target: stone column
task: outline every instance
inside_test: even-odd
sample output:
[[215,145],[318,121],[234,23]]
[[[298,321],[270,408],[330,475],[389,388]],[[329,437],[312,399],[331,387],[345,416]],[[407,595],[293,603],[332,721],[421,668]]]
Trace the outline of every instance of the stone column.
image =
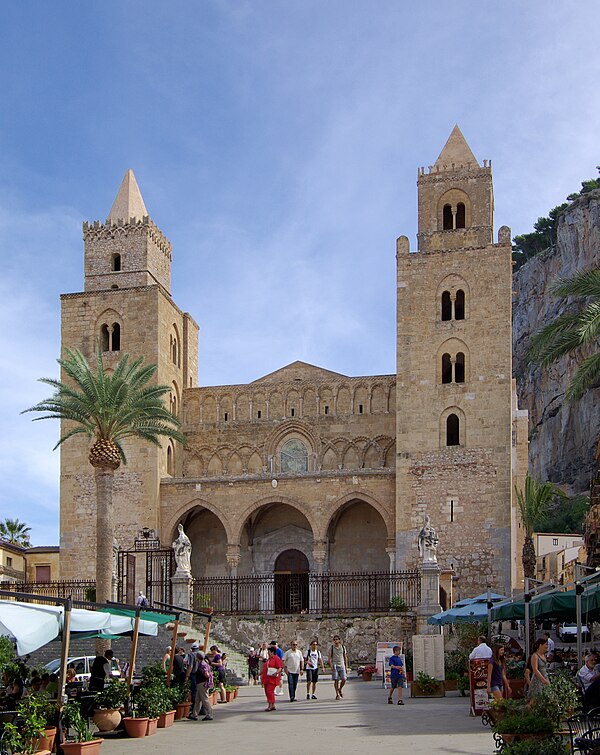
[[417,617],[417,634],[438,634],[442,631],[440,627],[427,624],[427,619],[442,610],[439,600],[440,568],[436,562],[423,562],[419,566],[421,585],[421,601],[416,611]]
[[392,573],[396,571],[396,550],[395,545],[388,547],[386,547],[386,551],[388,555],[390,561],[390,565],[389,570]]
[[241,556],[240,555],[240,544],[228,544],[227,547],[226,557],[229,570],[229,576],[233,578],[237,578],[237,571],[239,564]]
[[315,540],[313,546],[313,556],[316,567],[317,572],[321,573],[325,570],[325,566],[327,555],[327,543],[323,540]]
[[313,557],[317,573],[322,577],[321,578],[311,579],[309,575],[309,609],[319,611],[322,607],[322,586],[323,588],[322,575],[326,572],[327,549],[327,542],[324,540],[315,540],[313,544]]
[[[172,599],[173,605],[177,606],[183,609],[192,609],[192,586],[193,580],[190,572],[183,571],[178,569],[171,578],[172,586]],[[187,622],[188,618],[187,614],[182,614],[180,618],[180,622]]]

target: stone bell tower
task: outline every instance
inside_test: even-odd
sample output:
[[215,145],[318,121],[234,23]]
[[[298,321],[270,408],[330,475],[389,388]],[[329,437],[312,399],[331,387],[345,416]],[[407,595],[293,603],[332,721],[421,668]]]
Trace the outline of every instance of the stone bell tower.
[[416,563],[415,538],[427,513],[440,536],[438,555],[441,569],[455,569],[459,595],[475,595],[492,583],[495,589],[511,589],[511,528],[514,524],[512,501],[512,441],[513,420],[511,318],[511,233],[508,227],[499,228],[497,244],[493,240],[493,194],[491,162],[479,163],[456,125],[435,164],[418,172],[418,251],[411,252],[406,236],[397,241],[397,563],[401,569]]
[[[124,353],[158,366],[154,379],[156,383],[171,386],[169,409],[180,414],[183,388],[197,386],[198,360],[198,327],[190,315],[181,311],[173,302],[170,290],[171,244],[149,217],[133,172],[127,170],[106,222],[84,223],[84,292],[62,295],[62,347],[78,348],[93,362],[97,348],[102,349],[105,369],[112,370]],[[145,527],[159,530],[159,488],[161,478],[176,475],[181,465],[181,453],[178,445],[163,439],[161,449],[139,440],[129,440],[124,446],[128,462],[116,471],[114,485],[114,531],[120,548],[129,548],[139,530]],[[61,578],[93,578],[95,565],[90,555],[95,553],[95,487],[93,471],[87,459],[89,441],[77,435],[61,445],[60,536]]]

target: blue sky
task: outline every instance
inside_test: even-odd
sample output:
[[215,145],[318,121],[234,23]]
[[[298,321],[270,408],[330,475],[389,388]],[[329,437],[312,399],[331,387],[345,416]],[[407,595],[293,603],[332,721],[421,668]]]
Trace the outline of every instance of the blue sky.
[[126,169],[133,168],[150,215],[173,244],[172,289],[175,301],[200,324],[200,382],[204,385],[250,381],[298,358],[349,375],[392,373],[395,369],[395,238],[406,233],[415,248],[417,167],[431,165],[457,122],[478,159],[493,159],[497,228],[504,223],[520,234],[596,172],[600,126],[598,31],[600,7],[597,2],[488,2],[459,0],[451,5],[429,0],[417,4],[385,0],[123,1],[45,3],[22,0],[1,5],[0,22],[6,33],[0,51],[0,246],[3,270],[0,280],[0,314],[4,333],[0,362],[6,399],[0,408],[0,516],[18,516],[32,527],[34,545],[58,542],[58,452],[50,451],[58,436],[58,422],[35,423],[18,413],[49,393],[35,378],[56,375],[60,341],[60,294],[83,290],[82,220],[105,219]]

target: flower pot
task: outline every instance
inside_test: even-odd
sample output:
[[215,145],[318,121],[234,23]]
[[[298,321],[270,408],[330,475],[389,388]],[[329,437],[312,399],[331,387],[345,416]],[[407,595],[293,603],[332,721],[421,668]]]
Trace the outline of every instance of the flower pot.
[[186,637],[187,633],[188,632],[183,631],[181,632],[177,632],[177,637],[184,638]]
[[134,738],[140,738],[146,736],[148,725],[148,717],[132,718],[134,717],[124,717],[123,722],[128,736]]
[[444,697],[445,695],[444,683],[440,681],[437,683],[433,689],[427,689],[427,691],[423,690],[417,682],[413,681],[411,685],[411,697],[424,697],[435,698]]
[[179,703],[175,712],[175,720],[181,720],[185,718],[189,714],[191,707],[191,702],[183,702]]
[[187,643],[192,644],[196,642],[197,642],[197,640],[192,638],[186,638],[185,641]]
[[168,711],[160,715],[158,719],[158,728],[167,728],[173,725],[176,712],[175,710],[171,710],[173,711]]
[[42,751],[47,750],[51,752],[53,748],[57,729],[55,726],[50,726],[45,728],[45,736],[38,738],[37,751]]
[[226,702],[230,702],[234,699],[234,695],[233,690],[227,690],[226,693]]
[[363,681],[369,682],[372,681],[373,676],[372,672],[364,671],[362,673],[362,677]]
[[219,692],[215,692],[211,694],[211,704],[213,707],[217,705],[218,704],[217,701],[219,696],[218,693]]
[[147,727],[146,736],[150,736],[155,734],[157,730],[158,722],[158,718],[149,718],[147,722]]
[[115,730],[121,721],[121,714],[119,709],[94,709],[93,721],[97,728],[102,732],[110,732]]
[[234,699],[237,699],[239,691],[239,687],[235,687],[234,692]]
[[102,746],[103,740],[101,739],[97,739],[85,742],[63,742],[61,746],[65,754],[66,755],[99,755],[101,744]]

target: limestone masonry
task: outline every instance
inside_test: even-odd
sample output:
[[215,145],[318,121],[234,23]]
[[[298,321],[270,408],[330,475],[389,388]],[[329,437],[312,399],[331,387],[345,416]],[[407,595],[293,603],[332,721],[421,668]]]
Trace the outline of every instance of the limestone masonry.
[[[435,164],[418,175],[418,251],[411,252],[406,236],[397,240],[397,375],[350,377],[298,361],[245,385],[198,387],[198,327],[190,315],[179,310],[170,295],[171,244],[149,217],[132,172],[128,170],[106,223],[84,223],[85,265],[84,292],[62,295],[62,346],[80,348],[90,359],[98,343],[110,369],[124,352],[158,364],[156,382],[171,385],[170,408],[182,418],[187,447],[171,443],[160,449],[135,441],[125,446],[129,464],[115,473],[114,516],[119,547],[128,550],[142,527],[156,529],[163,545],[170,545],[181,522],[193,543],[192,568],[195,577],[320,571],[369,572],[414,568],[417,560],[416,535],[427,512],[440,535],[440,568],[454,571],[460,596],[480,594],[488,584],[505,591],[518,584],[519,530],[513,491],[527,467],[527,415],[518,409],[512,374],[511,319],[511,229],[500,227],[496,244],[493,238],[493,195],[491,163],[479,164],[456,126]],[[61,578],[93,578],[95,543],[95,487],[86,441],[74,438],[61,447]]]

